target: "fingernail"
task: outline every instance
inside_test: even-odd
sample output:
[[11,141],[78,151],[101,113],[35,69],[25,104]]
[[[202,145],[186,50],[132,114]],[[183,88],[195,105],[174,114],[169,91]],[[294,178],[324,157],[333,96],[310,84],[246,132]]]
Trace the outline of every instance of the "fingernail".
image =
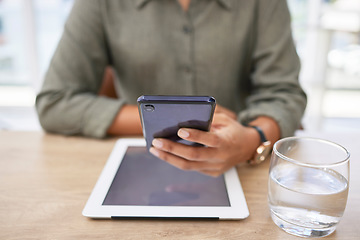
[[152,141],[152,145],[157,148],[161,149],[163,146],[163,145],[162,141],[158,140],[159,139],[155,139]]
[[155,148],[151,147],[149,150],[151,154],[152,154],[157,157],[159,157],[159,153]]
[[189,132],[183,129],[179,129],[178,134],[178,136],[182,138],[186,138],[189,137],[190,133],[189,135]]

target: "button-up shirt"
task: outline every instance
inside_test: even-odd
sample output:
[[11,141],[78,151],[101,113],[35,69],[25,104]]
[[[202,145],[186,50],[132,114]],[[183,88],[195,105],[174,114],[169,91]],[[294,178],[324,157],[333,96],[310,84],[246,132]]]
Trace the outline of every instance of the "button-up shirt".
[[[104,137],[115,116],[124,104],[136,104],[136,99],[141,95],[209,95],[216,98],[217,103],[238,113],[238,120],[244,124],[260,116],[267,116],[275,119],[280,126],[282,137],[292,135],[295,129],[299,127],[306,103],[306,96],[299,84],[298,77],[300,65],[293,41],[290,26],[290,16],[285,0],[192,0],[189,9],[185,12],[176,0],[77,0],[65,25],[63,35],[45,77],[43,87],[37,98],[36,104],[41,125],[48,131],[66,134],[79,134],[95,137]],[[116,76],[116,83],[119,99],[113,99],[97,95],[106,66],[112,66]]]

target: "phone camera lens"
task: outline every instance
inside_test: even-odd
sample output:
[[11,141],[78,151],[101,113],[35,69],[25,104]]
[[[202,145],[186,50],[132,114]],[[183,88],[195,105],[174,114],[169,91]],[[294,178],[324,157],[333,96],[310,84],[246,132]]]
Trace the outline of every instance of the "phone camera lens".
[[150,104],[146,104],[144,107],[145,111],[149,112],[153,112],[155,109],[155,107],[154,106]]

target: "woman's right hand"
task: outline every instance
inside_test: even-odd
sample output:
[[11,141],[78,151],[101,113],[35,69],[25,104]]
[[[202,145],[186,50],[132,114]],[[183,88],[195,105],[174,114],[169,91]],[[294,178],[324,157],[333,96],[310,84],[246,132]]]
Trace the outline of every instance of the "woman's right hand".
[[235,120],[237,119],[237,117],[236,113],[231,110],[226,108],[222,106],[217,104],[215,110],[215,114],[221,113],[226,115]]

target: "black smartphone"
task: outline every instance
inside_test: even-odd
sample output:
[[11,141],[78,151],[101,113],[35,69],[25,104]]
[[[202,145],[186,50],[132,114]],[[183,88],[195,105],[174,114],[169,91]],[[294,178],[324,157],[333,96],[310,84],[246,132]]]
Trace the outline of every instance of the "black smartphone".
[[177,131],[181,128],[192,128],[205,131],[209,131],[211,124],[216,104],[215,98],[208,96],[166,96],[144,95],[137,98],[138,106],[143,132],[148,150],[151,147],[153,138],[164,138],[190,145],[195,145],[195,143],[181,139],[177,135]]

